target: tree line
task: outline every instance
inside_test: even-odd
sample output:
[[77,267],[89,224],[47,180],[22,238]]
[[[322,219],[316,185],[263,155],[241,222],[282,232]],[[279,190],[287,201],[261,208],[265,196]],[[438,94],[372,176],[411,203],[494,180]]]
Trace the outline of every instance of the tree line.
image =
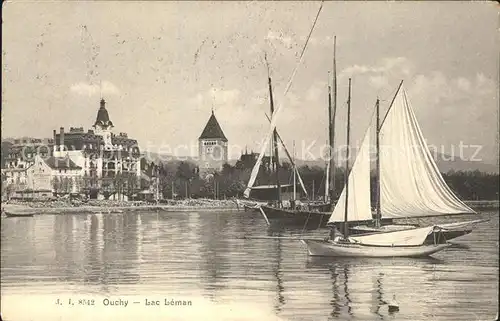
[[[159,190],[164,198],[184,198],[188,197],[197,198],[201,197],[208,198],[221,198],[242,197],[251,173],[251,168],[241,166],[238,162],[234,165],[224,164],[222,170],[205,178],[200,177],[199,172],[195,164],[186,161],[161,163],[157,165],[153,164],[159,178]],[[453,192],[462,200],[499,200],[499,175],[476,171],[450,171],[442,174],[445,181]],[[297,168],[310,198],[320,199],[325,194],[325,169],[318,166],[303,165]],[[254,185],[276,184],[276,174],[264,165],[261,166]],[[292,166],[284,161],[279,168],[279,176],[280,184],[293,184],[293,173]],[[334,183],[335,196],[339,196],[343,188],[345,179],[343,168],[336,168]],[[376,191],[375,176],[373,172],[371,179],[372,196]]]

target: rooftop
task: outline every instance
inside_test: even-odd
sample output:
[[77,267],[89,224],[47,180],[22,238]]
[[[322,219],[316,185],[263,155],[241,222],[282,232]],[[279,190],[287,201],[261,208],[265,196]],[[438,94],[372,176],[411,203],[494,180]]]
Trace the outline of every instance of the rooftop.
[[50,167],[54,169],[81,169],[81,167],[75,164],[71,159],[64,157],[56,157],[52,156],[44,160],[46,164]]
[[227,142],[228,141],[221,128],[215,116],[213,110],[212,113],[202,133],[199,138],[200,139],[221,139],[225,142]]
[[105,103],[106,103],[104,99],[101,99],[100,104],[100,108],[99,108],[96,120],[94,124],[94,128],[96,126],[109,127],[113,127],[113,124],[110,119],[109,116],[108,112],[105,107]]

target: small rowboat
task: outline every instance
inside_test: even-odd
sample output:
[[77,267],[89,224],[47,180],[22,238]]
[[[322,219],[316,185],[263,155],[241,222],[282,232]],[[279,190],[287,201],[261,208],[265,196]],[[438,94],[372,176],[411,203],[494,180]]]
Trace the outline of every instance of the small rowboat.
[[32,217],[36,214],[35,213],[34,211],[26,210],[5,210],[5,215],[8,217]]

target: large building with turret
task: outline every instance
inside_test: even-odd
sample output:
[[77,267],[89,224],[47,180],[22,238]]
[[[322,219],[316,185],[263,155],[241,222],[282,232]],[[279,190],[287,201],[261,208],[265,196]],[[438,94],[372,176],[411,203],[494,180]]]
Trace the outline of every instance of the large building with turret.
[[93,197],[107,197],[118,193],[131,195],[132,190],[137,191],[140,187],[140,180],[142,176],[140,151],[137,140],[128,137],[126,133],[113,133],[113,124],[108,113],[105,100],[101,99],[96,119],[91,129],[85,131],[83,127],[70,127],[68,132],[63,126],[53,132],[53,137],[44,143],[40,140],[22,142],[14,142],[5,160],[5,168],[1,170],[6,183],[13,186],[15,190],[23,193],[27,190],[32,192],[41,189],[45,191],[50,190],[53,194],[80,193],[84,192]]
[[199,157],[198,164],[200,176],[205,178],[208,174],[212,174],[218,171],[222,170],[223,165],[228,162],[228,140],[225,135],[213,111],[204,129],[198,139],[199,145]]
[[138,146],[137,140],[129,138],[126,133],[113,133],[113,125],[105,105],[105,100],[101,99],[100,106],[96,119],[91,129],[84,131],[83,127],[77,128],[71,128],[67,133],[63,127],[61,127],[58,134],[55,129],[53,133],[54,147],[53,155],[56,157],[68,157],[76,164],[82,168],[82,175],[95,176],[99,178],[113,177],[119,173],[129,173],[140,176],[140,150]]

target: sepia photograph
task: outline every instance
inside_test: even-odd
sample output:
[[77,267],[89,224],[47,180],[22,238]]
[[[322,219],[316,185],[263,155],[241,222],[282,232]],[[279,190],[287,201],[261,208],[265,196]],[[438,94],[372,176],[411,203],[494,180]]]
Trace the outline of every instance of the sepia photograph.
[[1,218],[0,319],[7,321],[181,320],[248,321],[391,320],[498,321],[499,273],[499,124],[499,7],[496,2],[426,1],[20,1],[2,2],[1,189]]

